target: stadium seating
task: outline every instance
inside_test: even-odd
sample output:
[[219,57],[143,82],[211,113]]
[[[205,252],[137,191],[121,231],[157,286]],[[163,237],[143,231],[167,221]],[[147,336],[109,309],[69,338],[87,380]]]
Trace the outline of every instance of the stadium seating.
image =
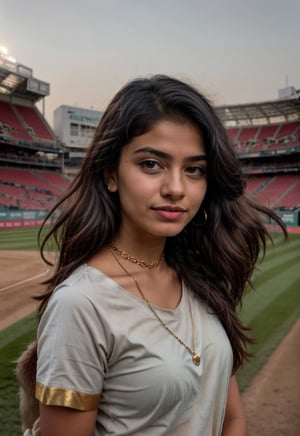
[[32,142],[32,137],[27,133],[20,120],[15,113],[12,106],[8,103],[0,100],[0,119],[1,123],[6,125],[9,129],[10,136],[13,138],[26,141],[28,142]]
[[24,188],[21,196],[19,193],[19,196],[13,195],[13,189],[17,189],[21,190],[23,188],[17,188],[0,184],[0,207],[5,208],[13,209],[36,210],[48,210],[52,205],[56,199],[56,196],[51,196],[33,191],[26,191]]
[[252,147],[252,151],[258,151],[260,150],[267,149],[269,145],[266,140],[271,140],[275,138],[276,133],[279,129],[279,124],[274,124],[276,125],[265,125],[260,128],[256,139],[256,143],[257,144]]
[[8,185],[1,183],[0,186],[0,191],[2,194],[16,198],[19,198],[26,197],[26,191],[24,188],[13,186]]
[[256,139],[256,136],[258,131],[258,127],[244,127],[244,128],[240,130],[239,134],[236,139],[237,142],[242,143],[247,143],[247,141],[251,141]]
[[50,184],[57,187],[61,189],[65,189],[69,182],[60,174],[58,173],[42,172],[41,174],[43,178],[47,180]]
[[12,168],[1,168],[0,175],[0,181],[10,182],[21,185],[28,188],[36,188],[40,190],[47,191],[55,195],[59,195],[61,192],[61,190],[51,185],[45,180],[36,172],[34,173],[28,170],[24,170]]
[[237,134],[239,133],[240,129],[241,128],[228,128],[227,130],[227,134],[230,141],[234,144],[236,141]]
[[290,123],[286,123],[281,125],[279,130],[276,134],[276,138],[279,140],[281,138],[288,136],[295,135],[297,130],[299,130],[299,122],[292,122]]
[[36,172],[27,170],[12,168],[0,168],[0,207],[2,208],[32,210],[48,210],[53,204],[69,182],[60,174],[47,172]]
[[237,153],[244,153],[250,151],[259,151],[268,149],[273,150],[292,147],[296,145],[297,141],[300,137],[300,129],[299,122],[289,122],[289,123],[266,125],[259,127],[242,127],[239,129],[228,129],[229,133],[228,134],[229,138],[234,138],[232,141],[236,146]]
[[32,128],[35,136],[41,139],[45,139],[47,140],[54,141],[55,139],[36,109],[31,107],[16,105],[15,106],[16,109],[28,126]]
[[269,178],[265,176],[260,176],[262,177],[249,177],[247,181],[247,192],[253,195],[269,180]]
[[0,208],[17,208],[18,206],[17,200],[10,197],[5,197],[1,195],[0,196]]
[[275,204],[276,207],[286,207],[291,208],[300,207],[300,182],[299,177],[287,190],[285,193]]
[[292,175],[284,175],[265,177],[253,178],[249,178],[247,183],[248,191],[264,204],[270,207],[276,208],[283,207],[298,207],[300,204],[300,180],[298,174]]
[[34,200],[43,201],[43,202],[52,200],[53,198],[53,196],[49,195],[39,192],[28,190],[27,192],[29,197]]

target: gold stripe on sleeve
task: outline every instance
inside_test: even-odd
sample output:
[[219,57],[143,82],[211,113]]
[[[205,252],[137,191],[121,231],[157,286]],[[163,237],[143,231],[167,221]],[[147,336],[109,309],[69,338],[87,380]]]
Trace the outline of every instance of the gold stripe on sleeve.
[[93,410],[97,409],[100,399],[100,394],[88,394],[75,391],[72,390],[53,387],[48,387],[36,381],[36,398],[42,403],[46,405],[51,405],[67,407],[72,408],[79,410],[86,411]]

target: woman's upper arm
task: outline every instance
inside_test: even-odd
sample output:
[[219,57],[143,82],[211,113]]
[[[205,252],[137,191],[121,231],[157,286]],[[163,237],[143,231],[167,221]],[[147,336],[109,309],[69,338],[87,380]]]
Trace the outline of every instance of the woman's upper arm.
[[[94,312],[91,302],[75,288],[61,287],[49,303],[39,325],[38,344],[38,353],[36,381],[36,397],[40,402],[42,436],[53,436],[68,435],[77,436],[94,434],[97,407],[99,403],[103,382],[103,376],[106,366],[106,333]],[[71,427],[66,429],[66,423]]]
[[222,436],[247,436],[247,429],[246,420],[243,407],[242,401],[235,375],[234,377],[233,375],[230,380],[228,392],[224,423],[223,427]]
[[68,435],[77,436],[91,436],[94,434],[97,410],[87,411],[80,411],[66,407],[54,406],[50,406],[40,403],[40,424],[41,436],[64,436]]

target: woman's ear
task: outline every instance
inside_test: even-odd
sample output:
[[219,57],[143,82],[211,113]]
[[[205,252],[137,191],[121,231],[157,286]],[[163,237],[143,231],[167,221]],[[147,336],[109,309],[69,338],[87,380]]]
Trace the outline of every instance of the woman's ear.
[[117,179],[116,174],[117,173],[113,172],[106,171],[104,175],[104,180],[106,185],[109,192],[117,192],[118,188],[117,183]]

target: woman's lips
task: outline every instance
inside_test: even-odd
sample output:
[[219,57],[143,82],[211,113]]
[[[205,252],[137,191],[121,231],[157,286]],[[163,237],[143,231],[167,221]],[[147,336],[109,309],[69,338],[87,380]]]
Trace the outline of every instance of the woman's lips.
[[175,209],[161,208],[156,208],[154,209],[153,209],[156,215],[167,220],[176,220],[180,219],[183,215],[185,211],[183,210]]

